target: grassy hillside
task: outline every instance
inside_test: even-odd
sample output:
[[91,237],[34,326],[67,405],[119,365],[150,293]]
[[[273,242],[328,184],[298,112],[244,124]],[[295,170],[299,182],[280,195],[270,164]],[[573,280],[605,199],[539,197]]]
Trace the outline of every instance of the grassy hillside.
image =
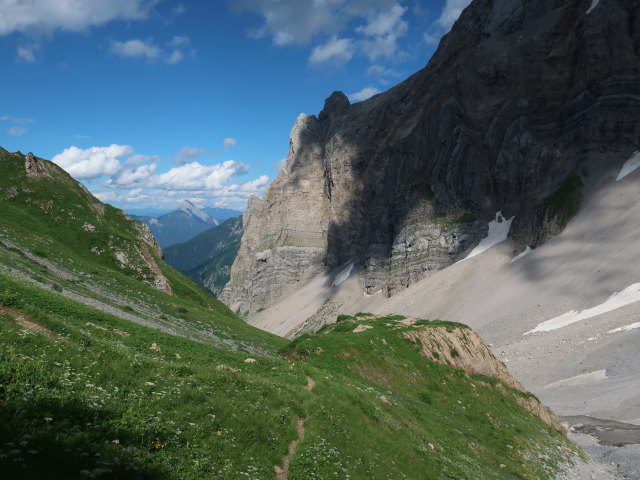
[[221,347],[251,351],[274,352],[285,342],[280,338],[249,326],[215,298],[163,262],[161,251],[146,227],[112,206],[102,204],[81,185],[53,163],[37,158],[31,175],[26,172],[24,154],[0,151],[0,268],[50,289],[130,320]]
[[160,251],[144,226],[91,196],[83,187],[50,162],[0,151],[0,462],[0,473],[11,479],[117,478],[122,479],[369,479],[547,479],[578,454],[562,434],[550,428],[519,404],[535,399],[492,378],[472,374],[423,356],[422,347],[407,334],[432,328],[468,332],[464,326],[442,322],[405,323],[400,317],[346,319],[315,334],[290,342],[247,325],[220,302],[160,260]]
[[0,272],[0,399],[0,469],[12,478],[65,478],[262,479],[275,478],[275,467],[283,464],[292,441],[298,439],[288,472],[289,479],[434,479],[551,478],[561,462],[575,457],[570,443],[559,433],[547,427],[513,400],[496,381],[429,361],[402,334],[406,329],[430,328],[426,325],[404,327],[393,316],[366,322],[375,328],[354,334],[355,322],[344,322],[287,346],[280,356],[253,356],[255,363],[246,363],[247,354],[213,347],[128,322]]
[[216,295],[220,293],[230,278],[230,269],[239,249],[242,232],[242,217],[240,216],[228,220],[217,226],[203,232],[186,242],[170,246],[164,250],[166,262],[195,282],[203,287],[208,289]]

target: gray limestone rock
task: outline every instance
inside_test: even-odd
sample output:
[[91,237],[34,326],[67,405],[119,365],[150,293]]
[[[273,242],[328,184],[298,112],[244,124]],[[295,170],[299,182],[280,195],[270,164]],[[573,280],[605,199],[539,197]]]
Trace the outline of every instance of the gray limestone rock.
[[487,233],[487,224],[500,209],[508,219],[515,215],[510,234],[517,244],[536,246],[560,231],[579,207],[586,173],[579,168],[586,162],[618,162],[640,147],[640,2],[636,0],[602,0],[590,13],[591,0],[476,0],[464,11],[425,68],[393,88],[366,101],[350,105],[345,95],[334,91],[318,116],[299,115],[293,128],[286,165],[261,199],[252,198],[244,218],[244,238],[222,298],[233,308],[251,312],[271,304],[313,276],[353,260],[363,280],[362,288],[370,293],[380,289],[388,295],[412,283],[430,271],[442,268],[463,257]]

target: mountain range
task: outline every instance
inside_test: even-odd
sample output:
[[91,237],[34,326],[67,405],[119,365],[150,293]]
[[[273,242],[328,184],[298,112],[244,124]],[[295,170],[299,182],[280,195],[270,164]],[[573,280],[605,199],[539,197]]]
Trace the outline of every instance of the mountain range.
[[170,212],[157,217],[153,217],[132,215],[133,218],[146,224],[162,248],[189,240],[198,234],[232,217],[239,216],[242,212],[225,208],[211,207],[200,208],[186,199],[180,201],[176,208]]
[[228,219],[217,226],[204,231],[186,242],[175,244],[163,250],[166,262],[177,270],[184,274],[196,283],[209,290],[216,296],[220,293],[229,280],[231,266],[236,257],[243,230],[241,216]]

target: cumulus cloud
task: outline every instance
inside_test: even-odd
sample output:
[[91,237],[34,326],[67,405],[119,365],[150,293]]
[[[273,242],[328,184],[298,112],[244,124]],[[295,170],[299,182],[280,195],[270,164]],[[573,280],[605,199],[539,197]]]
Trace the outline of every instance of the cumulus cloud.
[[240,162],[229,160],[219,164],[208,166],[195,162],[176,167],[163,174],[158,175],[153,182],[153,186],[164,189],[185,190],[216,189],[222,188],[233,176],[248,172],[248,166]]
[[121,192],[112,190],[96,192],[93,193],[94,196],[104,203],[120,202],[131,203],[136,203],[151,199],[150,195],[141,188],[139,188]]
[[[160,47],[150,39],[145,40],[137,39],[133,39],[125,41],[113,41],[110,49],[111,53],[122,58],[145,58],[149,60],[160,60],[168,64],[176,64],[183,60],[187,54],[186,49],[190,43],[190,39],[186,36],[174,36],[168,43],[167,41],[165,48]],[[190,50],[191,55],[196,51]]]
[[408,29],[408,24],[402,18],[407,9],[396,4],[390,10],[380,12],[373,16],[365,26],[359,27],[356,30],[367,37],[362,43],[364,52],[372,62],[381,57],[390,59],[397,55],[399,50],[398,43],[398,39],[406,34]]
[[316,35],[336,33],[348,19],[347,7],[342,0],[328,0],[311,2],[296,0],[283,0],[275,2],[271,0],[235,0],[229,4],[237,10],[248,11],[260,15],[263,19],[263,25],[251,31],[250,36],[254,38],[262,38],[270,35],[274,44],[281,45],[289,43],[306,44]]
[[228,137],[223,140],[223,145],[225,149],[225,150],[229,150],[238,144],[236,139],[231,137]]
[[171,47],[175,47],[188,46],[190,43],[190,39],[188,36],[184,35],[180,36],[177,35],[172,38],[172,40],[167,43],[167,46]]
[[407,10],[407,9],[395,3],[389,10],[379,12],[371,17],[367,25],[359,27],[356,30],[368,36],[382,36],[392,34],[400,35],[405,33],[408,27],[406,22],[402,20],[402,17]]
[[[151,163],[160,161],[160,157],[156,155],[152,155],[134,154],[126,160],[125,164],[130,165],[136,165],[144,163]],[[89,138],[87,137],[80,137],[83,138]]]
[[206,154],[207,150],[206,149],[187,146],[185,146],[173,156],[172,161],[179,164],[185,164],[190,162],[197,158]]
[[159,57],[162,51],[159,47],[155,46],[150,40],[145,41],[137,39],[134,39],[122,42],[116,41],[111,44],[111,52],[120,57],[145,57],[149,59],[155,59]]
[[252,181],[246,182],[239,188],[245,192],[254,192],[260,190],[268,184],[269,178],[267,175],[263,175],[258,178]]
[[[304,2],[297,0],[235,0],[231,6],[241,11],[247,11],[260,15],[263,20],[262,25],[250,31],[249,36],[253,38],[271,37],[273,44],[280,46],[291,44],[307,44],[321,36],[324,40],[313,48],[310,58],[310,64],[317,65],[330,61],[340,64],[347,62],[358,52],[362,52],[373,60],[380,58],[391,58],[399,52],[398,39],[407,33],[408,23],[402,17],[408,9],[393,0],[322,0],[310,2]],[[363,23],[353,30],[353,24]]]
[[146,164],[135,167],[127,167],[122,169],[104,184],[108,186],[127,187],[131,187],[148,182],[156,170],[157,166],[156,162],[151,164]]
[[397,77],[398,73],[393,70],[377,64],[370,66],[366,71],[367,75],[382,77],[388,76],[392,76]]
[[19,62],[29,63],[33,63],[37,61],[36,53],[39,49],[39,44],[34,43],[22,45],[17,47],[16,52],[16,57]]
[[436,22],[440,27],[447,31],[451,29],[452,26],[458,18],[463,10],[471,3],[471,0],[446,0],[446,3],[442,11],[440,16]]
[[380,90],[374,87],[366,87],[361,90],[353,94],[348,95],[349,100],[352,102],[357,102],[365,100],[371,97],[376,94],[380,93]]
[[93,26],[101,25],[113,20],[135,20],[145,18],[151,6],[156,3],[156,0],[52,0],[1,0],[0,5],[0,35],[7,35],[14,32],[51,33],[57,30],[76,31],[81,31]]
[[73,146],[66,149],[61,153],[53,157],[52,161],[56,163],[66,170],[69,174],[78,179],[91,179],[106,175],[109,176],[117,174],[121,168],[120,160],[135,153],[133,149],[130,145],[121,145],[113,144],[107,147],[92,147],[87,149],[83,149]]
[[339,38],[334,35],[325,43],[314,48],[309,59],[310,63],[316,65],[331,61],[339,64],[348,62],[353,56],[355,51],[353,40],[346,38]]

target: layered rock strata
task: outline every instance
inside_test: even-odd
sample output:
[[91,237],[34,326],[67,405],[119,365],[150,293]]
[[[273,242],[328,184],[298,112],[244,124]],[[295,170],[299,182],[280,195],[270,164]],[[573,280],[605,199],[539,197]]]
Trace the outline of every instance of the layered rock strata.
[[500,209],[512,222],[510,235],[518,244],[536,246],[563,229],[582,199],[582,185],[589,172],[581,166],[587,161],[618,162],[640,147],[640,17],[638,0],[600,0],[593,9],[591,0],[474,0],[442,41],[426,68],[388,91],[351,106],[343,93],[333,92],[319,116],[300,115],[292,131],[286,165],[262,199],[251,198],[244,219],[244,238],[222,297],[232,308],[252,312],[269,305],[316,275],[353,261],[361,277],[363,290],[369,294],[381,289],[389,296],[433,270],[442,268],[463,257],[487,233],[487,224]]

